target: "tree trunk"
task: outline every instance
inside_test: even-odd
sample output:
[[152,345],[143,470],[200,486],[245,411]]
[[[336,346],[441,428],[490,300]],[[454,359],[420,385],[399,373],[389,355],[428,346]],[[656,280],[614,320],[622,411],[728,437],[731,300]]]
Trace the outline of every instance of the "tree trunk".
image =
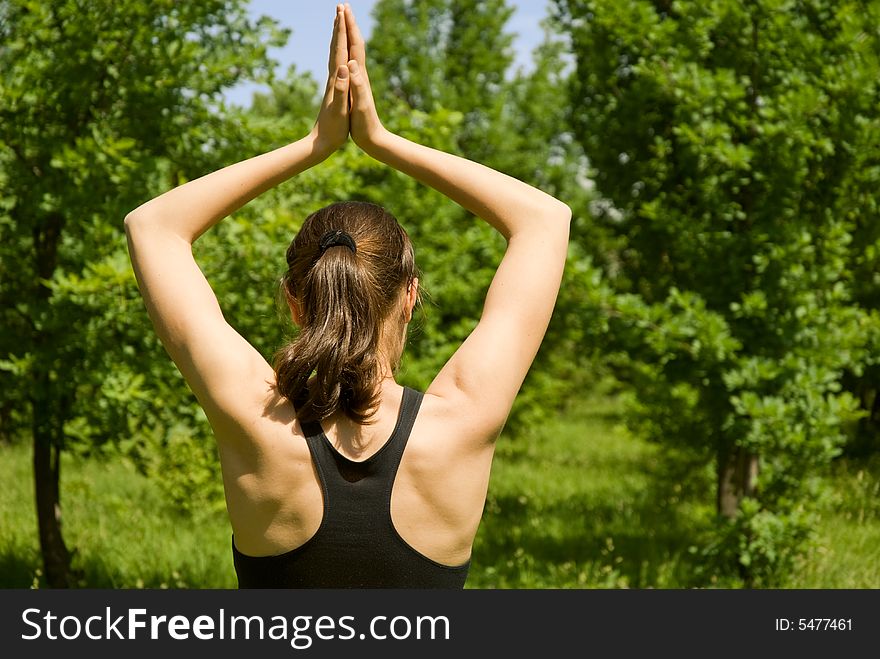
[[[34,450],[33,461],[37,519],[45,576],[50,588],[65,588],[74,585],[70,565],[70,553],[66,546],[62,535],[60,497],[60,462],[62,446],[63,421],[65,417],[64,400],[53,387],[53,380],[50,374],[51,365],[39,362],[34,384],[35,388],[31,397]],[[59,212],[52,212],[34,229],[35,265],[40,280],[37,284],[36,299],[43,303],[45,318],[49,318],[52,312],[48,307],[52,289],[43,282],[52,278],[57,265],[58,250],[65,219]],[[35,338],[36,353],[42,354],[40,349],[52,340],[51,330],[39,329]]]
[[731,520],[736,514],[743,498],[754,493],[758,472],[758,456],[740,447],[734,447],[731,451],[719,455],[718,466],[717,507],[719,514]]
[[871,445],[876,447],[878,445],[877,441],[878,431],[880,431],[880,387],[872,385],[867,386],[863,400],[864,407],[869,410],[865,420],[865,426],[869,435],[869,439],[872,440]]
[[61,452],[59,438],[55,436],[51,424],[38,419],[43,411],[35,406],[33,430],[34,446],[33,462],[38,528],[46,580],[50,588],[65,588],[73,585],[70,567],[70,553],[66,546],[62,535],[60,497],[60,464]]

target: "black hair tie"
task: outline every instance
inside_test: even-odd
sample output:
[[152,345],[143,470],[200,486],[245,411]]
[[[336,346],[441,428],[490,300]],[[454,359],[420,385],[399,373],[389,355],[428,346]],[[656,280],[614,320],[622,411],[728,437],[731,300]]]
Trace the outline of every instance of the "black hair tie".
[[355,255],[357,251],[355,241],[349,234],[341,230],[332,230],[325,233],[321,238],[319,242],[319,256],[323,254],[329,248],[337,246],[344,246],[349,248]]

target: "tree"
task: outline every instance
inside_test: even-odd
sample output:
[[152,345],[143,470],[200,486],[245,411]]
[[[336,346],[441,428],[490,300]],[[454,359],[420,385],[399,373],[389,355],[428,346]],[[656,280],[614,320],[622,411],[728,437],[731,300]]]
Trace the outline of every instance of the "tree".
[[483,162],[488,161],[499,143],[499,116],[507,98],[508,87],[506,75],[513,61],[512,36],[504,29],[513,12],[505,0],[430,0],[423,2],[408,0],[379,0],[374,9],[374,24],[369,51],[371,71],[375,71],[377,98],[397,98],[408,109],[430,113],[441,108],[462,112],[463,118],[458,128],[456,140],[461,152],[470,158]]
[[877,97],[877,2],[806,0],[675,2],[667,0],[555,0],[559,20],[570,37],[577,64],[570,91],[574,128],[594,170],[598,190],[606,199],[596,218],[619,240],[606,281],[615,291],[608,300],[607,347],[621,374],[636,391],[635,422],[645,435],[715,463],[717,505],[724,539],[713,546],[733,562],[748,585],[776,583],[807,536],[817,489],[816,475],[842,450],[848,423],[858,416],[857,402],[840,384],[845,371],[859,372],[868,358],[866,337],[877,330],[877,320],[855,301],[851,243],[861,213],[849,194],[862,162],[876,160]]
[[[842,191],[840,213],[852,221],[853,229],[848,262],[853,271],[853,296],[860,306],[876,316],[880,311],[880,222],[880,201],[876,192],[880,187],[880,153],[876,147],[880,142],[880,123],[876,112],[865,111],[851,127],[853,144],[851,151],[853,162],[846,183],[846,189]],[[865,327],[869,358],[864,368],[850,369],[844,380],[845,386],[857,396],[865,413],[859,422],[856,435],[846,448],[850,455],[865,455],[880,450],[880,335],[877,331],[878,323],[871,323]],[[879,45],[872,41],[873,51],[867,49],[862,53],[864,65],[876,67]],[[875,109],[877,105],[878,86],[874,84],[864,91],[867,99],[873,91]]]
[[94,444],[137,433],[138,420],[148,424],[150,407],[144,383],[151,373],[166,383],[175,381],[154,340],[144,332],[145,320],[126,261],[121,219],[154,189],[209,170],[251,144],[239,121],[215,113],[220,91],[240,80],[267,77],[266,47],[283,43],[285,36],[267,18],[251,24],[240,0],[177,3],[170,0],[83,4],[69,0],[47,3],[13,0],[0,4],[0,104],[0,180],[4,186],[0,210],[0,314],[5,330],[0,341],[0,418],[3,436],[30,435],[34,446],[34,472],[39,532],[47,583],[54,587],[71,585],[70,553],[62,535],[59,489],[61,452],[75,442]]

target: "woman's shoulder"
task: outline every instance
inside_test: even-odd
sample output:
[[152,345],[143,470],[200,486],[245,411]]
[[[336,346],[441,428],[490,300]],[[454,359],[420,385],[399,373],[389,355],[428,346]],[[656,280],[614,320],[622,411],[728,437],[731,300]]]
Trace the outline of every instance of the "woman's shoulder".
[[463,397],[438,395],[429,391],[424,393],[416,422],[413,429],[413,436],[419,444],[429,451],[445,451],[453,453],[466,453],[491,447],[497,437],[497,431],[480,412],[477,404]]
[[242,387],[241,400],[236,414],[228,414],[211,420],[215,438],[221,450],[233,451],[241,456],[251,456],[258,458],[283,446],[294,450],[306,448],[302,429],[297,420],[295,406],[280,393],[276,385],[267,379],[262,379],[259,383],[249,387]]

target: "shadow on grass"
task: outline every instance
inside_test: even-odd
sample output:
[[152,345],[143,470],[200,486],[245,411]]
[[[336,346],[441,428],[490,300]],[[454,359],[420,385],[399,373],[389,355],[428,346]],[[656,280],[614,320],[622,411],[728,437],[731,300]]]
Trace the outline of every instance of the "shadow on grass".
[[[713,524],[713,486],[703,466],[656,452],[648,458],[644,455],[605,455],[598,466],[584,465],[583,479],[588,479],[600,469],[630,483],[615,490],[593,492],[588,489],[541,502],[527,492],[490,495],[474,552],[468,587],[527,588],[683,588],[712,585],[711,568],[703,563],[699,549]],[[602,414],[612,421],[616,415],[607,411]],[[575,464],[576,456],[569,457],[569,464]]]
[[0,589],[28,589],[33,586],[35,579],[39,579],[40,569],[40,561],[38,555],[32,550],[25,548],[14,548],[8,547],[0,555]]
[[[196,575],[187,573],[185,566],[181,572],[168,573],[145,569],[136,576],[127,575],[121,570],[94,556],[83,558],[74,553],[72,560],[72,567],[77,588],[110,589],[186,589],[203,588],[205,580]],[[48,585],[43,575],[41,558],[34,549],[21,547],[5,549],[0,555],[0,589],[14,589],[47,588]],[[207,586],[208,588],[221,587],[235,587],[231,584],[222,586]]]
[[[197,583],[189,583],[186,577],[176,573],[170,574],[146,571],[131,581],[131,577],[123,575],[109,567],[104,561],[96,559],[78,560],[75,556],[73,562],[74,579],[78,588],[118,589],[187,589],[204,587]],[[14,551],[10,549],[0,555],[0,589],[15,589],[48,588],[42,569],[42,562],[33,552],[28,550]]]

